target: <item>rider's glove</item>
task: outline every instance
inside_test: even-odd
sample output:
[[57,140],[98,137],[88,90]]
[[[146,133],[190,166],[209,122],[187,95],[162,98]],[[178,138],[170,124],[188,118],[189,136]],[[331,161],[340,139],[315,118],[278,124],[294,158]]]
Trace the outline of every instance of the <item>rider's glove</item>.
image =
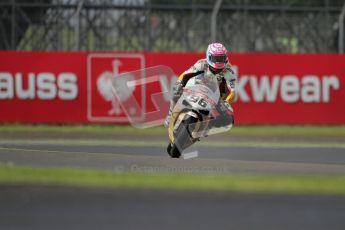
[[232,111],[232,108],[230,104],[226,101],[221,101],[219,107],[220,110],[222,114],[224,114],[228,113],[229,110]]
[[219,105],[218,106],[218,111],[220,112],[220,116],[216,117],[215,119],[211,120],[211,127],[224,127],[230,125],[234,123],[234,118],[232,114],[233,111],[231,106],[228,102],[224,101],[220,101]]
[[183,86],[181,82],[179,81],[177,81],[174,86],[173,89],[173,100],[176,101],[181,97],[183,90]]

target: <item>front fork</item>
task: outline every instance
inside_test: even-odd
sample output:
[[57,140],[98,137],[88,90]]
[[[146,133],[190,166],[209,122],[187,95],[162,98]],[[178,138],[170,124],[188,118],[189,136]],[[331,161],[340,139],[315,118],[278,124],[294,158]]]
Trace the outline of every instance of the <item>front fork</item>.
[[200,119],[198,115],[198,114],[191,110],[187,111],[182,111],[179,113],[172,113],[171,119],[169,124],[168,131],[169,135],[170,143],[174,143],[175,139],[175,131],[178,130],[179,126],[182,125],[182,122],[190,117],[193,117],[199,120],[196,124],[195,122],[195,126],[191,131],[190,129],[193,141],[194,142],[204,135],[203,134],[209,123],[208,119],[205,120],[207,121],[200,121]]

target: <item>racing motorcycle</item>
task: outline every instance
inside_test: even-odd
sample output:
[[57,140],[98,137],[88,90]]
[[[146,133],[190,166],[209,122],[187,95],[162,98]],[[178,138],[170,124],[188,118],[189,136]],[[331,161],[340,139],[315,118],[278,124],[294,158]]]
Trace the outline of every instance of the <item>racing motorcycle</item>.
[[167,149],[168,154],[173,158],[179,158],[184,150],[200,140],[201,137],[205,137],[208,130],[209,122],[217,116],[217,106],[220,96],[219,88],[217,79],[205,77],[201,74],[190,79],[184,88],[181,96],[173,109],[168,128],[169,142]]

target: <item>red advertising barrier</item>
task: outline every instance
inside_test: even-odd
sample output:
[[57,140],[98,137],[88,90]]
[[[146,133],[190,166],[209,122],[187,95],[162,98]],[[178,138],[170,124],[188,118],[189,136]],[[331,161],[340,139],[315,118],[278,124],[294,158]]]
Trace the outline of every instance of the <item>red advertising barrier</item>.
[[86,73],[85,54],[77,53],[54,53],[22,52],[0,52],[0,122],[33,122],[37,123],[41,122],[48,123],[71,123],[86,122],[84,111],[86,108]]
[[[168,102],[170,98],[168,92],[176,80],[177,76],[199,59],[204,57],[204,53],[91,53],[79,52],[75,53],[59,52],[0,52],[0,122],[5,123],[17,122],[22,123],[129,123],[129,117],[137,119],[145,119],[152,112],[162,110],[162,119],[166,113]],[[237,124],[345,124],[345,55],[327,54],[303,54],[299,55],[285,54],[249,54],[230,54],[229,57],[238,75],[237,84],[237,100],[233,107],[235,111],[235,120]],[[123,81],[122,75],[131,80],[131,85]],[[155,94],[161,97],[159,104],[153,99]],[[112,94],[114,90],[120,93],[120,97],[115,98]],[[112,83],[118,75],[115,88],[111,88]],[[150,70],[141,71],[146,68]]]
[[238,120],[242,123],[249,124],[345,124],[345,56],[325,54],[321,55],[313,54],[298,55],[288,54],[281,55],[277,54],[252,54],[250,55],[242,54],[240,55],[233,55],[233,62],[238,68],[239,77],[238,84],[238,102],[236,107]]

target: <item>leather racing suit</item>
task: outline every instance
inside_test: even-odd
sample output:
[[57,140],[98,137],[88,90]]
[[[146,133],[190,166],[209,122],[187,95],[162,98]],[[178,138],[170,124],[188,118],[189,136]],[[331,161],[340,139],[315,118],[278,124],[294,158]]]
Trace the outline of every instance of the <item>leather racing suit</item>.
[[234,102],[236,93],[236,77],[231,65],[229,62],[226,63],[225,68],[218,73],[213,73],[210,69],[206,59],[199,59],[194,65],[184,72],[179,76],[177,81],[174,86],[173,99],[170,106],[169,113],[168,117],[169,117],[176,103],[182,94],[183,88],[187,83],[189,79],[200,74],[204,74],[204,77],[216,77],[218,82],[220,94],[220,98],[217,109],[219,113],[219,117],[217,119],[213,119],[210,123],[209,128],[216,127],[221,127],[229,125],[234,123],[234,118],[232,114],[232,110],[231,106]]

